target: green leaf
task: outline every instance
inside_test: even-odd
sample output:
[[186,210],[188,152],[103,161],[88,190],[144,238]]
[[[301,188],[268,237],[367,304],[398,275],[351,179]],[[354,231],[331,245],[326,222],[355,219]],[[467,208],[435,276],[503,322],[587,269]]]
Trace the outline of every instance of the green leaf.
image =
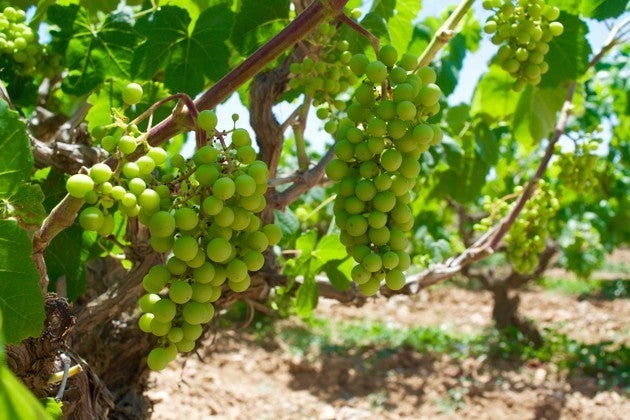
[[312,257],[312,253],[315,247],[317,240],[317,233],[315,230],[311,230],[302,234],[296,241],[296,249],[300,251],[301,253],[297,260],[301,261],[306,261]]
[[268,0],[264,1],[256,0],[242,0],[240,8],[236,15],[230,39],[233,44],[241,55],[246,56],[250,54],[285,27],[289,21],[290,0]]
[[30,175],[33,169],[33,158],[29,140],[26,134],[24,123],[19,118],[19,114],[11,110],[5,101],[0,101],[0,198],[8,197],[14,193],[18,188]]
[[353,258],[347,257],[349,258],[328,261],[322,268],[332,285],[339,290],[344,291],[349,289],[352,283],[351,280],[350,273],[355,264]]
[[496,65],[492,65],[487,73],[482,77],[477,86],[474,93],[471,108],[471,115],[480,117],[488,123],[499,121],[503,121],[514,113],[519,96],[519,93],[513,91],[512,87],[514,80],[509,74]]
[[300,227],[300,223],[296,215],[288,208],[283,211],[274,210],[274,215],[275,223],[281,228],[282,234],[282,238],[279,245],[283,248],[288,248],[286,247],[291,246],[293,238],[298,235]]
[[9,215],[18,219],[22,225],[40,226],[47,214],[43,205],[44,195],[39,185],[21,184],[16,193],[11,196],[8,200],[8,204],[10,207]]
[[455,135],[461,132],[464,128],[469,122],[470,118],[470,106],[462,103],[461,105],[452,106],[447,109],[445,118],[447,125],[449,131]]
[[459,202],[463,203],[475,200],[480,192],[485,183],[486,177],[491,167],[481,158],[473,135],[469,133],[462,139],[463,146],[455,141],[447,138],[442,142],[444,148],[446,161],[449,169],[439,174],[438,182],[434,191],[438,195],[447,195]]
[[45,316],[43,296],[39,288],[39,274],[31,257],[32,251],[32,244],[26,232],[14,220],[0,220],[0,281],[0,310],[3,314],[6,327],[4,331],[5,337],[8,343],[16,343],[28,337],[36,337],[41,333]]
[[57,401],[53,398],[47,398],[43,401],[44,403],[44,409],[50,418],[56,420],[62,420],[63,416],[62,407],[63,405],[61,401]]
[[389,31],[389,41],[398,51],[401,56],[405,52],[412,38],[413,30],[413,26],[412,22],[416,17],[421,8],[422,1],[416,0],[398,0],[394,2],[387,0],[380,0],[374,2],[372,10],[378,11],[386,5],[395,6],[394,11],[386,7],[380,15],[387,19],[387,24]]
[[592,51],[587,39],[588,28],[586,24],[576,16],[562,12],[558,20],[564,27],[564,32],[558,37],[553,39],[549,44],[550,49],[548,53],[545,57],[545,61],[549,64],[549,71],[543,75],[540,85],[541,88],[559,86],[564,82],[570,80],[575,80],[585,73],[588,67],[589,57]]
[[297,315],[303,318],[309,316],[317,305],[319,296],[316,282],[314,276],[308,276],[304,278],[304,282],[300,285],[296,293],[295,302],[295,308]]
[[628,7],[628,1],[620,0],[551,0],[549,4],[556,6],[561,10],[574,15],[582,14],[584,17],[597,19],[601,21],[605,19],[619,17]]
[[72,302],[85,292],[86,288],[85,264],[88,260],[98,256],[101,251],[96,242],[97,238],[96,233],[85,231],[76,223],[64,230],[55,237],[46,251],[45,259],[50,280],[50,286],[53,291],[56,286],[57,282],[61,280],[65,281],[68,299]]
[[57,51],[65,56],[65,62],[69,69],[68,74],[63,80],[62,88],[65,92],[77,95],[85,94],[109,77],[130,78],[130,71],[131,59],[138,41],[137,35],[133,29],[133,16],[129,8],[119,9],[108,14],[102,23],[95,26],[86,10],[75,5],[65,7],[56,5],[50,8],[48,13],[50,22],[58,26],[59,30],[51,31],[54,41],[53,45]]
[[13,373],[6,365],[0,365],[0,419],[22,420],[43,419],[41,420],[54,419],[49,416],[40,403],[30,391]]
[[514,136],[521,145],[536,145],[542,139],[547,137],[552,131],[556,122],[556,114],[561,108],[567,93],[566,89],[560,87],[553,89],[542,89],[528,85],[520,97],[514,116],[512,124]]
[[611,0],[582,0],[580,7],[580,12],[586,17],[593,18],[601,21],[610,18],[615,18],[621,16],[628,7],[628,1],[618,0],[617,1]]
[[173,6],[164,6],[152,13],[139,19],[135,29],[147,39],[136,49],[131,67],[132,74],[149,79],[153,77],[161,71],[165,71],[164,85],[173,92],[183,92],[193,96],[203,89],[206,77],[212,80],[217,80],[229,70],[228,62],[230,54],[225,42],[232,26],[233,14],[227,3],[221,3],[205,10],[199,16],[192,33],[189,36],[188,27],[191,20],[186,10]]
[[312,256],[316,258],[324,264],[325,264],[333,260],[337,260],[347,255],[345,248],[340,241],[338,234],[329,234],[321,238],[312,254]]

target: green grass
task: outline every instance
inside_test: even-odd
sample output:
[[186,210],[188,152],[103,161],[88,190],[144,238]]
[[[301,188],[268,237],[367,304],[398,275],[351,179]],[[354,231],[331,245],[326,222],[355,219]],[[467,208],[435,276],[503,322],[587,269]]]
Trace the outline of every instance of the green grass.
[[463,359],[469,357],[489,356],[493,360],[509,360],[518,362],[537,361],[556,365],[559,370],[566,370],[569,374],[582,373],[597,378],[599,385],[603,387],[613,386],[630,387],[630,349],[624,345],[619,346],[611,342],[583,344],[553,330],[544,331],[544,344],[537,348],[517,331],[499,332],[492,330],[476,335],[468,335],[433,327],[400,328],[379,322],[338,322],[323,318],[312,317],[302,326],[282,326],[278,324],[259,322],[257,330],[258,337],[262,341],[271,335],[284,342],[292,353],[312,358],[325,357],[333,354],[344,355],[369,354],[368,363],[387,357],[405,347],[424,354],[445,354],[454,359]]
[[630,298],[630,281],[626,280],[589,280],[570,278],[553,278],[543,277],[536,283],[547,290],[554,291],[570,295],[576,295],[582,298],[602,298],[607,299]]

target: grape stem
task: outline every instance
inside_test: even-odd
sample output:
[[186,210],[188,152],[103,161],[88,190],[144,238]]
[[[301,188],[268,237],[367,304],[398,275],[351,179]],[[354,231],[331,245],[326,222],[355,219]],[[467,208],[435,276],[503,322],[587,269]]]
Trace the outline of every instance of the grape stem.
[[[252,78],[262,70],[270,63],[297,42],[307,36],[325,20],[338,15],[342,13],[344,7],[348,0],[315,0],[307,8],[279,33],[267,42],[240,64],[221,79],[195,101],[196,108],[200,110],[212,109],[226,99],[242,85]],[[149,133],[148,140],[151,145],[158,145],[191,127],[185,122],[188,120],[170,116],[154,127]]]
[[453,38],[457,26],[461,20],[468,12],[475,0],[463,0],[434,35],[429,44],[425,49],[419,58],[418,64],[414,72],[418,70],[421,67],[429,65],[435,56],[442,48],[446,44]]
[[376,36],[366,29],[345,14],[339,14],[338,19],[349,27],[356,32],[368,40],[372,46],[377,57],[380,50],[380,41]]

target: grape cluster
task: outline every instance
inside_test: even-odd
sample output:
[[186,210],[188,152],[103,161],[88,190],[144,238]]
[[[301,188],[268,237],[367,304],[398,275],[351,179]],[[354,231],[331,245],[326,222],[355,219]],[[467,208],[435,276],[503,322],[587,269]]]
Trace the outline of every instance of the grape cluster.
[[491,40],[496,45],[504,44],[498,50],[497,59],[502,68],[516,78],[513,89],[519,91],[523,90],[527,83],[536,85],[540,82],[542,75],[548,71],[548,64],[543,60],[549,49],[549,42],[555,37],[561,35],[564,29],[562,23],[556,21],[560,13],[558,8],[547,4],[541,0],[518,0],[515,5],[512,0],[484,0],[483,7],[495,13],[485,22],[484,31],[489,34],[493,34]]
[[413,227],[414,219],[410,208],[411,192],[420,171],[419,157],[431,146],[441,142],[442,132],[440,128],[425,121],[439,111],[440,88],[435,84],[437,74],[429,67],[421,67],[414,75],[418,58],[407,53],[398,60],[398,53],[393,46],[383,46],[376,61],[371,61],[363,54],[354,55],[348,64],[357,77],[365,77],[363,83],[355,90],[351,103],[347,109],[347,117],[341,120],[336,134],[334,150],[336,158],[330,161],[326,169],[327,177],[336,182],[337,198],[334,205],[335,221],[341,232],[341,241],[358,264],[352,269],[351,277],[365,295],[371,295],[377,292],[383,279],[393,291],[402,288],[405,283],[404,271],[410,266],[407,232]]
[[[101,140],[101,145],[119,157],[120,165],[114,170],[104,163],[95,164],[87,174],[72,175],[67,182],[67,190],[72,196],[85,199],[89,206],[80,211],[79,222],[84,229],[96,231],[102,235],[111,234],[113,227],[112,209],[116,209],[129,217],[135,217],[150,229],[150,246],[157,252],[170,254],[166,264],[153,266],[142,280],[146,294],[138,301],[142,314],[139,320],[140,330],[160,337],[159,345],[149,353],[147,363],[151,369],[161,370],[180,352],[191,351],[202,332],[202,324],[208,323],[214,315],[213,303],[221,296],[223,284],[235,292],[243,292],[251,285],[250,273],[261,269],[265,260],[262,252],[280,240],[281,232],[277,225],[264,225],[256,214],[266,208],[265,194],[269,172],[265,162],[258,161],[247,130],[236,128],[230,132],[231,143],[226,146],[224,137],[229,133],[215,133],[217,118],[212,111],[201,111],[196,122],[213,140],[217,135],[222,147],[216,147],[211,143],[198,149],[188,163],[180,154],[170,159],[177,172],[164,174],[159,180],[154,176],[156,167],[166,163],[168,154],[160,147],[150,147],[146,154],[133,161],[127,158],[144,140],[144,135],[135,133],[128,125],[122,133],[105,135]],[[138,84],[130,84],[123,92],[123,101],[128,105],[139,102],[143,92]]]
[[26,16],[23,10],[8,6],[0,14],[0,59],[11,61],[11,66],[15,66],[19,68],[19,74],[31,75],[38,72],[49,75],[60,68],[59,56],[47,54],[45,47],[38,43],[38,36],[36,32],[25,23]]
[[[550,228],[549,221],[554,217],[560,206],[554,187],[548,182],[540,180],[537,188],[504,238],[507,247],[506,253],[516,272],[524,274],[532,273],[538,265],[539,255],[545,248]],[[505,217],[512,207],[506,199],[492,200],[488,197],[484,197],[484,209],[491,214],[475,226],[475,230],[486,231],[500,218]],[[519,196],[523,191],[523,187],[515,187],[514,193],[510,197]]]
[[305,95],[312,97],[314,105],[320,107],[317,111],[317,116],[321,119],[328,119],[324,126],[325,130],[332,134],[336,128],[336,119],[328,118],[338,112],[345,111],[346,102],[337,99],[339,94],[345,92],[357,82],[357,77],[350,69],[348,65],[352,56],[349,50],[349,43],[345,40],[340,39],[337,35],[337,27],[326,23],[321,25],[311,41],[312,48],[307,53],[306,57],[300,62],[291,63],[290,70],[292,77],[289,82],[290,89],[303,89]]
[[591,141],[576,143],[574,152],[561,152],[559,146],[555,147],[559,157],[554,164],[558,169],[558,181],[562,186],[579,194],[588,194],[593,192],[598,183],[595,173],[595,169],[600,157],[594,153],[599,148],[599,142],[595,140]]

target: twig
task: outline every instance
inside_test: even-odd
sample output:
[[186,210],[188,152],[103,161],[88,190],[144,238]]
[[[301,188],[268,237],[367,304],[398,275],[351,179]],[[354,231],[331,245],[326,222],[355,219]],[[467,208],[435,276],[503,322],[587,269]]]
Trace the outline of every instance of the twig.
[[474,0],[463,0],[434,35],[429,44],[425,49],[419,59],[418,65],[414,71],[421,67],[426,66],[430,63],[439,50],[450,41],[454,35],[455,30],[460,21],[466,14],[469,10],[474,2]]
[[369,31],[353,20],[345,14],[338,15],[339,20],[350,27],[353,30],[368,40],[371,44],[377,57],[380,50],[380,42],[378,38]]
[[300,196],[318,183],[324,175],[327,163],[334,157],[334,151],[331,147],[318,163],[317,165],[302,174],[298,180],[289,188],[281,192],[274,192],[270,199],[275,204],[275,208],[282,209],[293,202]]

